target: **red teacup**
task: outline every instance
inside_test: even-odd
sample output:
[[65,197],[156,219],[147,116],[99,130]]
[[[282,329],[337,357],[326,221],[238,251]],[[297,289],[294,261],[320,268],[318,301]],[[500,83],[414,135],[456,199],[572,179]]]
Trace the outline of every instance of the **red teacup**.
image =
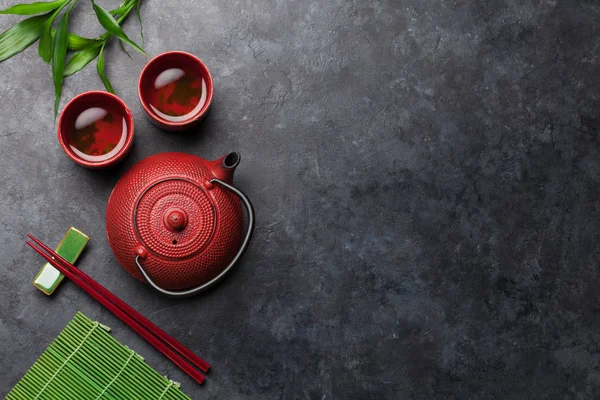
[[138,93],[141,104],[153,123],[157,126],[168,131],[179,131],[188,129],[194,126],[204,118],[211,104],[213,95],[213,81],[209,70],[201,60],[189,53],[176,51],[161,54],[152,59],[144,68],[141,73],[138,84]]
[[86,167],[96,169],[113,166],[124,159],[132,147],[134,135],[134,122],[130,111],[123,101],[111,93],[99,91],[90,91],[81,94],[72,99],[65,107],[58,121],[58,139],[65,153],[75,162]]

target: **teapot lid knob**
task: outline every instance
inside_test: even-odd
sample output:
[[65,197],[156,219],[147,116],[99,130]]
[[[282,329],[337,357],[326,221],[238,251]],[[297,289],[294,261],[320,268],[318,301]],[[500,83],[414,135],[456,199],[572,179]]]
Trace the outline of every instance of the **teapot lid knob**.
[[187,225],[188,221],[188,217],[186,212],[182,209],[178,207],[172,207],[167,210],[165,214],[164,221],[165,225],[171,230],[176,231],[182,231]]

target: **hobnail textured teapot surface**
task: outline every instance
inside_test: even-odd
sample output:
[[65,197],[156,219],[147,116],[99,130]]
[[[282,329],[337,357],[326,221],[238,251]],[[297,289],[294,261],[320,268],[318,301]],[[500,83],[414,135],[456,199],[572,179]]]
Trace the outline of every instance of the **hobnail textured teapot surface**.
[[240,200],[236,194],[225,187],[231,184],[234,170],[239,162],[239,153],[231,153],[216,161],[208,161],[194,155],[183,153],[163,153],[148,157],[132,167],[117,183],[109,199],[106,214],[106,226],[109,243],[117,259],[128,272],[138,279],[145,281],[141,265],[153,282],[160,287],[169,290],[179,290],[205,284],[215,278],[232,262],[239,250],[243,232],[243,215]]

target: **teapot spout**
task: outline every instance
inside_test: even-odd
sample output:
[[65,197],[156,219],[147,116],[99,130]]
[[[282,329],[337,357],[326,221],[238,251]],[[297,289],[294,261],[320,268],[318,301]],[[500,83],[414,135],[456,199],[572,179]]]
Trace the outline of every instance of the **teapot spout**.
[[231,152],[216,160],[211,163],[211,171],[215,177],[228,183],[232,183],[233,179],[233,175],[235,170],[239,164],[241,157],[240,152]]

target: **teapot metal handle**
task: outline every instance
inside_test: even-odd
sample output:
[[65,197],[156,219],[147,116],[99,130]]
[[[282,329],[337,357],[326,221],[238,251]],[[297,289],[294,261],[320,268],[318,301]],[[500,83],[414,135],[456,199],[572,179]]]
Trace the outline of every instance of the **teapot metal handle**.
[[209,281],[196,287],[190,289],[174,291],[162,288],[152,280],[141,264],[139,255],[135,257],[135,262],[142,275],[152,288],[165,295],[170,297],[181,298],[192,296],[206,290],[221,281],[240,259],[246,250],[248,246],[254,230],[255,222],[255,216],[253,207],[249,199],[243,192],[231,185],[217,178],[213,178],[209,182],[218,184],[232,192],[240,198],[246,209],[248,214],[248,224],[247,231],[240,248],[235,256],[227,267],[215,277]]

